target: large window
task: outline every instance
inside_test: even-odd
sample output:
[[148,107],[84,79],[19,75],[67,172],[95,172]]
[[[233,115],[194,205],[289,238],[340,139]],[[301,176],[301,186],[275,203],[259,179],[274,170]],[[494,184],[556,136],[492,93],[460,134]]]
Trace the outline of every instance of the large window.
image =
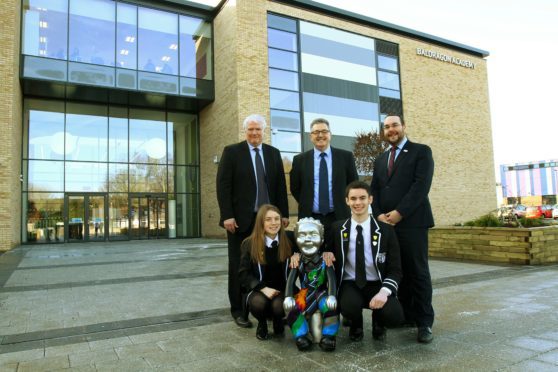
[[68,11],[68,0],[24,0],[23,5],[24,12],[23,29],[23,54],[30,55],[66,60],[68,56],[67,47]]
[[292,19],[276,16],[271,13],[268,17],[268,50],[271,120],[272,144],[281,150],[285,169],[289,173],[293,158],[301,149],[301,130],[300,119],[301,115],[300,100],[300,80],[298,56],[297,52],[299,49],[297,37],[297,22]]
[[23,193],[23,241],[44,242],[64,241],[64,198],[67,194],[108,194],[109,239],[128,238],[130,220],[128,201],[131,195],[156,193],[168,202],[168,237],[196,237],[200,235],[199,218],[199,140],[197,116],[192,114],[128,108],[124,107],[33,99],[26,99],[24,116]]
[[82,84],[138,90],[189,96],[211,96],[207,80],[212,80],[212,24],[200,18],[109,0],[23,0],[23,31],[24,77],[58,81],[68,81]]
[[388,112],[402,112],[398,57],[398,45],[326,26],[272,14],[268,14],[268,39],[269,73],[272,143],[281,150],[283,155],[292,158],[296,153],[313,148],[309,138],[310,124],[316,118],[323,117],[329,121],[332,133],[332,146],[353,151],[355,134],[360,132],[379,131],[382,115]]
[[69,53],[69,61],[84,62],[100,65],[115,66],[115,2],[108,0],[70,0]]

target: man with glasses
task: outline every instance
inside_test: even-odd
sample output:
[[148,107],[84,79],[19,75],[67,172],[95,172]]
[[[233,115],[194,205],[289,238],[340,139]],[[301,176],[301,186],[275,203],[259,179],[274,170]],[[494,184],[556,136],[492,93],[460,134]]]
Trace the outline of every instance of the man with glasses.
[[290,191],[298,203],[298,218],[311,217],[320,221],[324,227],[325,244],[328,245],[331,224],[336,220],[347,219],[350,215],[350,211],[345,202],[344,193],[347,185],[358,178],[355,162],[352,152],[331,147],[331,135],[329,122],[323,118],[317,118],[310,124],[310,138],[315,148],[294,157],[290,177]]
[[405,122],[399,114],[388,114],[384,120],[383,132],[385,141],[389,143],[390,148],[375,160],[373,177],[371,185],[373,200],[372,205],[373,215],[377,220],[394,226],[400,248],[403,278],[399,287],[398,296],[404,311],[406,322],[418,326],[417,341],[423,343],[430,343],[433,338],[431,329],[434,319],[434,311],[432,305],[432,287],[428,261],[428,229],[434,226],[433,216],[428,196],[432,181],[434,169],[432,152],[429,146],[412,142],[407,139]]

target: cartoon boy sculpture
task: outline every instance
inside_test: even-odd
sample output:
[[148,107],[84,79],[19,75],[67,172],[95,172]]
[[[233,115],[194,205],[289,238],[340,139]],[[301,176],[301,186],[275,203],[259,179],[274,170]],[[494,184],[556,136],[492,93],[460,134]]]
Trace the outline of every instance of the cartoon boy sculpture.
[[[314,343],[319,343],[320,348],[325,351],[334,351],[336,346],[336,335],[339,327],[338,316],[335,311],[337,306],[335,273],[333,268],[326,265],[319,251],[323,241],[323,226],[319,221],[312,218],[302,218],[296,225],[294,231],[297,245],[301,252],[300,262],[297,268],[290,271],[287,281],[283,306],[287,317],[287,322],[290,327],[298,349],[302,351],[309,349],[313,343],[308,336],[311,332]],[[299,278],[301,289],[298,293],[294,294],[296,278]]]

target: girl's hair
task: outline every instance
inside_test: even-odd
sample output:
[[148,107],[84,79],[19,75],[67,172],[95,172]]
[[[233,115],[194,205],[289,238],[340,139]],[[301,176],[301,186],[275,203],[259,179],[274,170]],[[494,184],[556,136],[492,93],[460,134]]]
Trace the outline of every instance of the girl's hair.
[[[265,235],[264,224],[266,215],[269,211],[273,211],[279,214],[280,218],[282,217],[278,208],[269,204],[264,204],[259,209],[256,216],[253,230],[251,234],[247,239],[250,240],[251,246],[251,255],[252,261],[262,264],[266,264],[265,257],[265,251],[266,247],[265,242]],[[278,233],[279,242],[278,253],[278,258],[279,262],[285,262],[291,255],[291,244],[281,223],[280,229]]]

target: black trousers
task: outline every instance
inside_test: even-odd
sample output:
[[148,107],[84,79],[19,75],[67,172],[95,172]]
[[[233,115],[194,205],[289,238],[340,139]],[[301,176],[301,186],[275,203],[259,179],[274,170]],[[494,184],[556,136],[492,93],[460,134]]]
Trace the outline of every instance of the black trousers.
[[403,277],[398,289],[398,296],[404,311],[406,320],[411,322],[415,322],[418,327],[426,326],[431,327],[434,321],[434,311],[432,305],[432,285],[428,261],[428,228],[398,228],[396,225],[395,229],[400,247],[401,258]]
[[231,308],[230,309],[232,317],[236,318],[240,316],[245,317],[247,316],[247,312],[242,293],[239,277],[239,273],[241,253],[240,248],[242,241],[250,235],[253,229],[254,221],[253,217],[250,227],[246,231],[240,232],[237,230],[234,234],[227,231],[228,249],[228,294]]
[[[339,292],[339,305],[341,314],[352,321],[351,328],[363,328],[363,320],[362,309],[369,309],[369,304],[371,300],[378,292],[383,284],[379,281],[368,281],[365,287],[361,289],[352,281],[347,281],[342,282]],[[404,319],[402,309],[397,297],[390,295],[382,309],[373,310],[373,319],[378,324],[387,327],[396,327],[400,325]]]

